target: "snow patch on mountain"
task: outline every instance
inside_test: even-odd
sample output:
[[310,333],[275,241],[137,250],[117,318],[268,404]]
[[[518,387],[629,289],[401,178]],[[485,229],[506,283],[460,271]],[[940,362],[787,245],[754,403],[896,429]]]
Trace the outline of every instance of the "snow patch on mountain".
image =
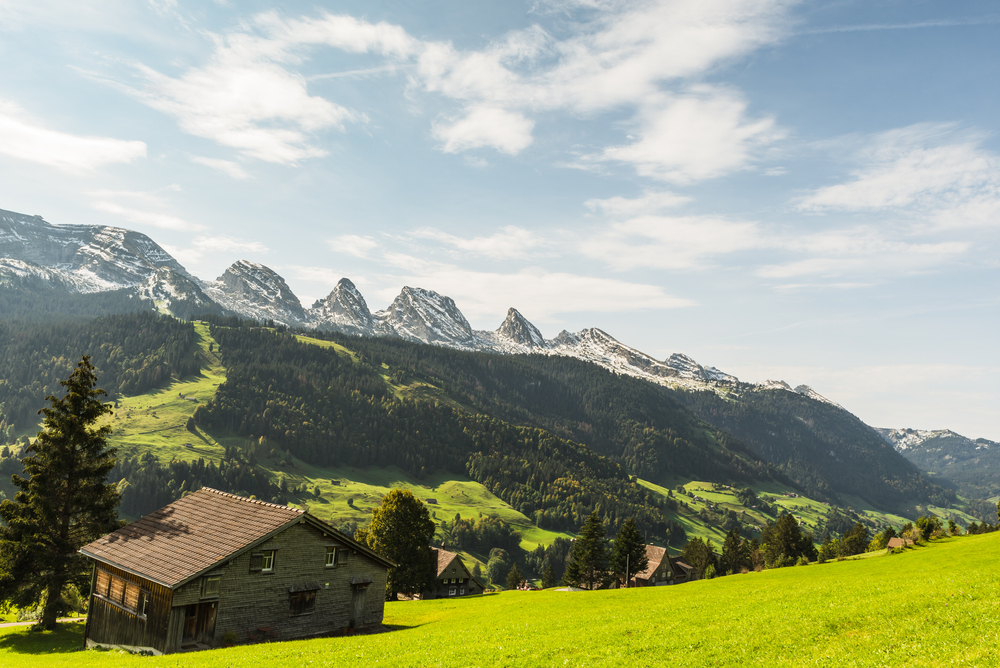
[[820,394],[807,385],[803,385],[795,386],[794,391],[799,394],[806,396],[819,402],[828,404],[846,411],[842,406]]
[[270,320],[286,326],[300,326],[306,324],[307,316],[298,299],[292,292],[282,277],[269,268],[261,264],[245,260],[240,260],[233,264],[215,281],[202,283],[205,294],[225,308],[246,317],[262,321]]
[[874,428],[887,442],[900,452],[921,446],[927,441],[941,437],[954,437],[966,440],[971,440],[947,429],[939,430],[900,429],[882,428]]
[[408,340],[441,345],[463,349],[476,349],[477,340],[467,320],[450,297],[444,296],[430,290],[406,286],[387,309],[374,313],[376,334],[395,336]]
[[374,334],[375,321],[363,296],[353,283],[348,278],[342,278],[331,292],[325,299],[317,300],[307,312],[313,326],[320,329],[341,330],[370,336]]

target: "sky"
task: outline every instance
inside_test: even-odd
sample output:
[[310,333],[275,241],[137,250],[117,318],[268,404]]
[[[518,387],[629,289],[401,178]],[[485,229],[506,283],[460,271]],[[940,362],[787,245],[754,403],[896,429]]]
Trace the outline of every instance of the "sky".
[[240,258],[263,263],[282,275],[306,308],[329,293],[342,276],[355,281],[373,311],[387,307],[405,284],[451,296],[475,329],[496,329],[513,305],[548,337],[593,326],[661,360],[678,351],[753,383],[772,379],[809,385],[875,427],[952,429],[964,435],[1000,440],[1000,258],[1000,5],[978,0],[684,0],[380,1],[320,3],[0,0],[0,207],[63,224],[110,224],[147,233],[200,279],[215,279]]

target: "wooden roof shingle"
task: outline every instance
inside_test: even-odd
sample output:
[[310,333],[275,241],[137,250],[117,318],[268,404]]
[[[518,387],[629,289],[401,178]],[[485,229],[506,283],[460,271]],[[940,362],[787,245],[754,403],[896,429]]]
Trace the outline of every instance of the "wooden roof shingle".
[[257,542],[302,519],[305,514],[303,510],[242,497],[209,488],[203,488],[83,547],[80,551],[84,555],[120,568],[171,588],[176,587]]

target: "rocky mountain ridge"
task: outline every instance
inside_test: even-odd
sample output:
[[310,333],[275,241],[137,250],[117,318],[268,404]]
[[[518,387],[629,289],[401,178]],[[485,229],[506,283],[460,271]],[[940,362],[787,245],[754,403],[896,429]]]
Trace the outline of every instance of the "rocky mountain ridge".
[[0,210],[0,283],[4,276],[32,276],[73,293],[128,289],[161,311],[185,318],[198,313],[231,314],[293,327],[318,329],[365,336],[387,336],[463,350],[508,354],[536,354],[570,356],[596,364],[616,373],[645,379],[662,385],[693,390],[709,389],[722,394],[754,388],[787,390],[836,405],[804,385],[794,389],[782,382],[753,386],[740,383],[736,377],[677,353],[662,361],[626,345],[600,329],[590,328],[573,333],[564,331],[549,340],[513,307],[497,330],[474,330],[452,298],[422,288],[406,286],[386,309],[372,313],[359,289],[348,279],[341,279],[328,296],[305,309],[281,276],[263,264],[240,259],[214,281],[204,281],[189,274],[174,258],[145,234],[110,226],[54,225],[39,217]]

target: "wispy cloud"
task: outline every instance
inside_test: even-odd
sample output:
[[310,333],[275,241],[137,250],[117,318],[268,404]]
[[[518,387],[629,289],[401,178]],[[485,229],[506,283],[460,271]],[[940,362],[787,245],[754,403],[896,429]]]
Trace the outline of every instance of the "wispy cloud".
[[357,257],[364,258],[368,257],[369,252],[378,247],[379,244],[371,236],[349,235],[342,235],[328,240],[327,242],[331,249],[336,252],[343,253]]
[[197,164],[201,164],[226,174],[235,179],[242,180],[250,178],[250,174],[245,171],[237,162],[227,160],[211,158],[200,156],[192,156],[191,161]]
[[895,30],[905,30],[958,27],[985,25],[994,25],[1000,22],[1000,16],[993,15],[966,19],[941,19],[906,23],[884,24],[870,24],[844,25],[815,28],[799,31],[798,34],[805,35],[848,32],[857,32]]
[[17,105],[0,100],[0,154],[53,167],[66,172],[76,173],[89,171],[108,164],[127,163],[146,156],[146,144],[141,141],[129,141],[104,137],[80,136],[46,128]]
[[452,248],[464,255],[484,257],[495,259],[520,259],[531,257],[539,247],[547,245],[547,240],[537,233],[515,226],[506,226],[493,235],[469,238],[462,237],[431,228],[420,228],[412,232],[410,236],[434,241]]
[[105,200],[98,200],[92,203],[94,209],[115,215],[133,224],[143,226],[150,226],[162,229],[178,231],[195,231],[205,229],[203,225],[191,222],[165,212],[140,209]]
[[800,210],[814,212],[843,211],[878,211],[887,210],[908,213],[937,228],[951,228],[1000,224],[1000,157],[982,147],[982,137],[972,133],[961,133],[954,124],[917,124],[868,137],[868,147],[857,152],[855,159],[861,165],[852,172],[850,180],[821,188],[801,198],[796,204]]

